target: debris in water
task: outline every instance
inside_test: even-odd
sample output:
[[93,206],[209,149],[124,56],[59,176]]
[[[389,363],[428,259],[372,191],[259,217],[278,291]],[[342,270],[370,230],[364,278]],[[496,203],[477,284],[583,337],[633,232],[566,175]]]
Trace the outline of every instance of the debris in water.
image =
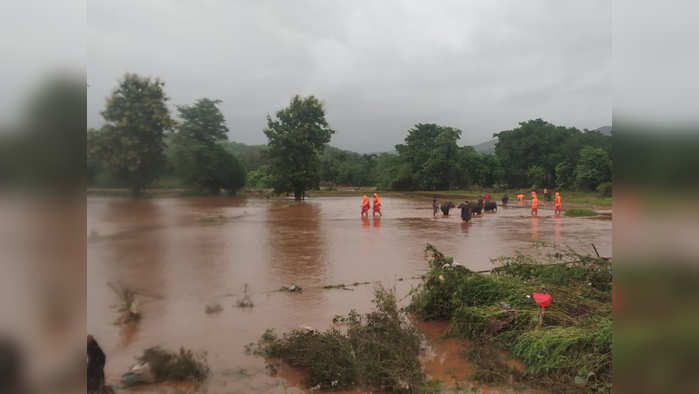
[[205,312],[208,314],[217,313],[221,312],[223,310],[222,306],[218,303],[215,303],[211,304],[207,304],[205,308]]
[[152,371],[149,363],[145,362],[139,362],[131,367],[128,372],[123,374],[121,380],[121,388],[125,388],[141,384],[146,384],[155,382],[155,378]]
[[113,306],[117,311],[121,313],[120,317],[114,323],[118,325],[140,320],[141,316],[136,298],[136,292],[118,283],[109,282],[108,286],[114,291],[118,298],[119,303]]
[[280,288],[280,291],[293,292],[301,292],[303,291],[302,287],[292,283],[292,284],[288,286],[284,286]]
[[170,352],[157,346],[146,349],[141,356],[136,359],[140,362],[122,376],[122,386],[127,387],[137,384],[170,381],[188,381],[201,382],[209,376],[210,370],[208,366],[205,352],[196,353],[192,351],[181,348],[179,352]]
[[237,301],[237,306],[241,308],[252,308],[254,305],[248,293],[248,285],[247,282],[244,286],[244,297]]

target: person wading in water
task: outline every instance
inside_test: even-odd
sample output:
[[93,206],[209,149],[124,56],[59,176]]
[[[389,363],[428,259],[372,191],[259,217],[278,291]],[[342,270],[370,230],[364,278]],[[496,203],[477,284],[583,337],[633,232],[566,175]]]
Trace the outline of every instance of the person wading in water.
[[370,203],[368,197],[365,195],[363,195],[363,198],[361,206],[361,216],[367,216],[368,218],[369,207],[370,209]]
[[373,216],[377,215],[375,214],[378,213],[380,217],[381,216],[382,216],[381,208],[381,204],[380,199],[377,193],[374,193],[373,196],[374,196],[373,203]]

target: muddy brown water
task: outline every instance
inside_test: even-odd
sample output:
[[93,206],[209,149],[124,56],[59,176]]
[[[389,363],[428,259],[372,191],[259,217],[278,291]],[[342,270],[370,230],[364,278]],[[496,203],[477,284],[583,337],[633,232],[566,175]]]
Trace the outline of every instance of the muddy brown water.
[[[395,288],[404,305],[408,291],[420,282],[416,280],[398,280],[423,274],[427,267],[424,258],[425,242],[430,242],[447,255],[454,256],[456,262],[475,270],[492,269],[490,258],[538,249],[537,241],[569,246],[589,253],[593,242],[602,255],[611,256],[611,221],[556,216],[544,206],[538,218],[529,218],[528,209],[513,205],[462,224],[457,208],[450,217],[432,216],[431,202],[397,198],[382,198],[384,217],[359,219],[360,198],[340,197],[314,198],[298,204],[292,201],[219,197],[166,198],[135,200],[124,198],[90,196],[87,201],[87,330],[99,341],[107,356],[106,379],[114,385],[145,348],[157,345],[174,350],[184,347],[206,352],[213,375],[201,388],[168,385],[140,387],[130,391],[152,393],[189,392],[228,393],[261,392],[303,392],[300,376],[290,373],[271,376],[266,373],[264,359],[245,354],[244,345],[257,340],[268,327],[280,332],[305,325],[321,330],[331,326],[333,316],[355,309],[363,313],[372,309],[373,284],[342,289],[321,289],[325,285],[371,281]],[[113,324],[118,314],[110,307],[118,301],[107,283],[119,282],[137,291],[142,320],[122,327]],[[445,365],[451,370],[460,364],[457,351],[436,356],[442,361],[429,365]],[[254,308],[237,308],[247,283]],[[305,288],[301,294],[274,291],[293,282]],[[224,309],[218,314],[205,314],[205,305],[218,302]],[[433,376],[446,376],[447,371],[432,371]],[[435,346],[434,352],[446,347]]]

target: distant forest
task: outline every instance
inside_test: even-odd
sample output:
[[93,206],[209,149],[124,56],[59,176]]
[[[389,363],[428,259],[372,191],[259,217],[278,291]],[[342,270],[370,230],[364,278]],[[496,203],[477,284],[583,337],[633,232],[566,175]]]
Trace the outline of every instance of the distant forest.
[[[605,195],[611,194],[612,161],[611,156],[612,143],[611,128],[585,130],[555,125],[540,119],[522,121],[516,128],[495,133],[492,140],[474,147],[457,145],[463,131],[444,125],[420,123],[409,129],[403,142],[395,146],[395,152],[363,154],[337,148],[327,144],[335,130],[325,121],[322,103],[313,97],[301,98],[296,96],[288,109],[279,112],[276,119],[268,118],[268,127],[264,131],[268,138],[288,136],[285,121],[294,121],[294,112],[313,111],[322,125],[326,140],[318,142],[313,151],[304,155],[313,157],[300,172],[287,178],[304,177],[304,187],[376,187],[383,190],[443,190],[475,187],[516,188],[545,187],[569,190],[596,190]],[[223,189],[233,193],[243,187],[289,189],[291,185],[281,185],[271,163],[279,163],[285,154],[293,155],[288,138],[270,155],[269,145],[247,145],[229,140],[229,131],[217,100],[201,99],[191,105],[177,106],[178,120],[170,119],[162,82],[128,73],[110,98],[102,114],[107,122],[101,129],[89,129],[87,139],[87,161],[88,185],[92,187],[129,187],[136,192],[148,187],[190,187],[215,193]],[[277,171],[287,171],[291,164],[276,166]],[[297,143],[296,149],[306,149]]]

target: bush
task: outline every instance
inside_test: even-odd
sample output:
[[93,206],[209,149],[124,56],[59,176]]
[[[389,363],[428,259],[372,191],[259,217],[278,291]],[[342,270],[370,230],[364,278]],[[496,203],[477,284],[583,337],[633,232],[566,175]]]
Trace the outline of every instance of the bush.
[[596,190],[600,197],[611,197],[612,195],[612,182],[605,182],[597,186]]
[[414,392],[420,388],[428,386],[419,361],[420,347],[420,337],[416,329],[406,321],[398,309],[394,293],[378,288],[375,294],[376,311],[361,316],[355,312],[351,312],[348,316],[335,319],[346,323],[346,333],[334,328],[324,332],[305,330],[294,330],[278,338],[268,333],[258,342],[255,353],[270,358],[278,358],[292,366],[299,368],[305,373],[305,384],[309,387],[317,387],[321,390],[351,389],[358,386],[383,391]]
[[190,350],[180,349],[179,353],[169,352],[157,346],[146,349],[138,359],[141,362],[149,364],[154,377],[157,382],[168,381],[182,381],[189,380],[199,382],[203,381],[210,374],[210,370],[206,362],[206,353],[195,353]]
[[[486,354],[494,354],[487,346],[505,349],[524,364],[526,370],[521,377],[536,380],[541,384],[562,389],[574,382],[588,390],[607,391],[611,389],[611,291],[612,278],[611,262],[604,259],[580,255],[571,251],[553,254],[553,263],[539,264],[531,257],[520,254],[497,260],[501,265],[491,271],[489,275],[472,272],[453,264],[452,260],[428,245],[425,252],[431,256],[429,270],[419,288],[414,291],[410,309],[420,318],[438,318],[450,321],[448,334],[469,339],[476,349],[469,357],[480,366],[473,378],[478,381],[489,383],[499,382],[516,372],[504,362],[495,360]],[[543,291],[552,295],[552,302],[542,316],[538,307],[528,295],[533,291]]]

